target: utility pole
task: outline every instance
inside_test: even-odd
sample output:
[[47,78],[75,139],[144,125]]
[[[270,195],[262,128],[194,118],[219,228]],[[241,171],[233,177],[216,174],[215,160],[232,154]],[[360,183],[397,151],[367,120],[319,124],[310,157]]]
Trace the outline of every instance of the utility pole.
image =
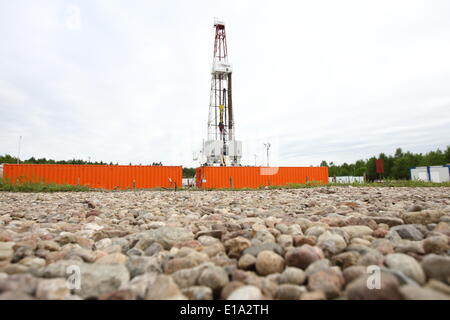
[[21,144],[22,136],[19,136],[18,151],[17,160],[17,164],[21,163],[20,162],[20,152]]
[[257,166],[257,154],[254,154],[255,162],[255,166]]
[[264,143],[265,149],[266,147],[267,155],[267,167],[269,167],[269,151],[271,144],[269,143]]

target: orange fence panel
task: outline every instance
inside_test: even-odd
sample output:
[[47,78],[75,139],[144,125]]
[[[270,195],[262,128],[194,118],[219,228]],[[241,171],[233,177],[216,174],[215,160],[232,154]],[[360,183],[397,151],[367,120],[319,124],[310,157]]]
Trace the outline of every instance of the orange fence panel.
[[167,188],[182,187],[182,166],[127,166],[105,165],[70,165],[48,164],[3,164],[3,177],[13,183],[28,182],[38,182],[89,186],[93,188],[110,189],[127,189],[134,188],[141,189],[162,187]]
[[264,186],[282,186],[291,183],[303,184],[314,181],[324,184],[328,184],[328,167],[212,167],[204,166],[196,169],[196,184],[198,188],[210,189],[225,188],[256,188]]

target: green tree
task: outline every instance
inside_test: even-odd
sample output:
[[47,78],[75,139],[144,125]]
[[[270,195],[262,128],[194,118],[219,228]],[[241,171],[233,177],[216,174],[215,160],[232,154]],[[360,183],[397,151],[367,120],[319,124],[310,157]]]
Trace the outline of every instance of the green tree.
[[328,163],[324,160],[320,163],[320,167],[328,167]]
[[450,164],[450,145],[449,145],[444,152],[444,156],[445,162],[446,164]]

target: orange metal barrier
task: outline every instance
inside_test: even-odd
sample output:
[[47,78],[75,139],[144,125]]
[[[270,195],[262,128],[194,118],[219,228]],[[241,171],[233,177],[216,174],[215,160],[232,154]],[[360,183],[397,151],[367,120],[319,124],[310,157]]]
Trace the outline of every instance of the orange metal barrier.
[[314,181],[324,184],[328,184],[328,167],[209,167],[208,166],[196,168],[196,184],[198,188],[208,189],[223,188],[257,188],[263,186],[282,186],[291,183],[303,184]]
[[112,189],[125,189],[134,188],[141,189],[162,187],[167,188],[182,187],[182,166],[138,166],[104,165],[69,165],[47,164],[3,164],[3,177],[13,183],[28,182],[38,182],[62,184],[81,185],[89,186],[93,188]]

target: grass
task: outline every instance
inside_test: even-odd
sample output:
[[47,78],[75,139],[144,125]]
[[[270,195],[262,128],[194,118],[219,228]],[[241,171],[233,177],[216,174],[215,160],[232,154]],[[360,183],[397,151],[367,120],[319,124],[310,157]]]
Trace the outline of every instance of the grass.
[[355,183],[347,184],[329,183],[328,186],[343,186],[364,187],[450,187],[450,182],[435,183],[435,182],[414,181],[410,180],[388,180],[381,182],[373,182]]
[[[348,183],[346,184],[338,183],[330,183],[326,185],[323,185],[316,181],[312,181],[305,184],[290,183],[290,184],[283,186],[262,186],[256,189],[246,188],[237,189],[233,188],[208,189],[188,188],[184,189],[180,188],[176,190],[199,191],[245,191],[295,189],[322,187],[346,187],[350,186],[355,187],[435,187],[450,187],[450,182],[439,183],[405,180],[387,180],[383,182]],[[14,184],[5,179],[0,179],[0,191],[19,192],[74,192],[97,191],[109,191],[111,190],[93,189],[87,186],[52,184],[54,183],[47,184],[43,182],[23,182]],[[110,192],[119,191],[175,191],[171,188],[133,189],[131,188],[126,190],[115,190]]]
[[91,191],[94,190],[86,186],[74,185],[65,185],[50,183],[49,184],[42,182],[23,182],[14,184],[5,179],[0,179],[0,191],[19,192],[74,192]]
[[450,182],[446,182],[440,183],[417,181],[405,180],[386,180],[382,182],[347,183],[329,183],[325,185],[321,184],[317,181],[313,181],[303,184],[292,183],[282,186],[278,186],[274,185],[270,186],[262,186],[256,189],[244,188],[240,189],[232,188],[208,189],[197,189],[195,188],[190,190],[200,190],[211,191],[215,190],[230,191],[244,191],[267,190],[296,189],[308,188],[325,187],[350,187],[348,186],[357,187],[407,187],[411,188],[418,187],[450,187]]

